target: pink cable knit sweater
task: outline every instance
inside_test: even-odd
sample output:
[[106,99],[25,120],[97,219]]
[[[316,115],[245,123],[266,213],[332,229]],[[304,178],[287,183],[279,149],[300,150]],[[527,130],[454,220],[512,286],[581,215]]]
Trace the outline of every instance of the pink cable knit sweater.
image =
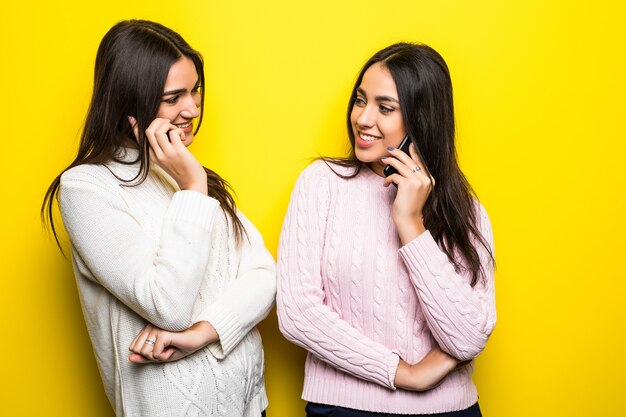
[[[435,343],[452,355],[463,360],[473,359],[483,350],[496,321],[492,265],[483,247],[478,248],[486,274],[486,281],[471,288],[467,275],[457,274],[428,231],[401,248],[390,211],[396,194],[395,186],[383,187],[383,179],[365,167],[356,178],[343,179],[334,174],[322,161],[316,161],[302,172],[293,191],[280,239],[277,305],[280,328],[286,338],[307,350],[303,400],[377,412],[413,414],[446,412],[467,408],[477,401],[477,390],[472,380],[473,362],[453,372],[435,389],[421,393],[396,389],[393,384],[400,356],[409,363],[419,362]],[[493,249],[491,225],[483,207],[477,204],[480,210],[480,230]],[[334,167],[338,172],[349,174],[350,169]]]

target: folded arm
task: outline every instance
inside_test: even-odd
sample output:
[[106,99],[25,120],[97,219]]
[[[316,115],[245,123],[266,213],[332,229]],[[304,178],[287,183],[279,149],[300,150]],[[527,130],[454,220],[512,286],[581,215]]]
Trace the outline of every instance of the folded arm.
[[[409,270],[411,279],[415,288],[430,330],[441,348],[446,352],[462,361],[471,360],[482,352],[495,325],[496,319],[494,284],[494,266],[489,253],[478,243],[477,249],[485,275],[484,279],[471,288],[469,275],[465,273],[457,273],[445,254],[427,231],[400,249],[400,255]],[[484,210],[480,206],[480,231],[493,252],[493,237],[490,222]]]
[[341,371],[394,390],[394,379],[400,357],[390,349],[364,335],[344,320],[324,302],[325,296],[322,286],[320,265],[322,257],[323,239],[329,207],[329,186],[321,171],[326,167],[312,164],[300,177],[292,193],[291,200],[280,237],[278,275],[277,309],[280,329],[285,337]]
[[216,358],[223,358],[262,320],[268,315],[273,305],[276,293],[276,267],[273,257],[266,248],[261,234],[243,214],[239,212],[239,217],[246,230],[247,239],[245,235],[239,249],[240,253],[237,275],[212,303],[199,314],[195,319],[209,322],[219,335],[219,340],[209,344],[209,348]]

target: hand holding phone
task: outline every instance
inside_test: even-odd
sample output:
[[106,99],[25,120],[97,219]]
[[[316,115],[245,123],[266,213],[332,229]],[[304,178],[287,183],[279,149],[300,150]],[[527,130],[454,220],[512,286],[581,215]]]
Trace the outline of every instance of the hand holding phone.
[[[408,134],[403,138],[403,139],[398,147],[398,149],[399,149],[405,153],[410,156],[409,149],[409,147],[411,143],[411,141]],[[386,165],[383,172],[385,177],[387,177],[393,174],[397,174],[399,172],[394,167],[390,165]]]
[[[193,190],[208,195],[207,174],[205,170],[199,162],[191,153],[182,141],[183,131],[172,124],[169,119],[161,118],[157,118],[150,123],[145,133],[149,148],[150,160],[161,168],[175,180],[181,190]],[[137,138],[138,135],[136,119],[129,116],[129,120]]]

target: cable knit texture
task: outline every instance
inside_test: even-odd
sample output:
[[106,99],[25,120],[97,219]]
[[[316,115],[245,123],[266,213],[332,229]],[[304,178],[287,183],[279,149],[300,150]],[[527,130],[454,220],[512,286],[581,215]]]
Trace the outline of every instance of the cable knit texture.
[[[467,408],[477,401],[477,392],[472,380],[473,362],[453,372],[435,389],[420,393],[395,389],[394,382],[399,356],[411,364],[420,361],[436,343],[452,355],[463,360],[473,359],[483,350],[496,321],[493,279],[493,266],[486,251],[477,245],[487,279],[471,288],[469,273],[458,274],[427,231],[402,248],[391,215],[392,205],[397,191],[395,187],[383,187],[383,179],[366,167],[353,179],[343,179],[334,174],[323,161],[316,161],[303,171],[295,186],[281,234],[279,251],[277,307],[281,331],[291,341],[309,351],[306,362],[303,400],[370,411],[407,414],[448,412]],[[483,208],[477,203],[481,232],[492,249],[493,241],[490,222]],[[333,166],[334,170],[345,175],[351,173],[351,169]]]
[[[249,238],[236,247],[231,226],[216,200],[193,191],[181,191],[169,175],[154,165],[144,183],[135,187],[126,185],[116,178],[132,179],[137,173],[139,164],[113,162],[107,165],[82,165],[66,171],[61,178],[60,207],[64,223],[72,242],[72,258],[84,315],[108,398],[119,416],[181,416],[258,417],[268,404],[263,379],[263,354],[260,335],[254,326],[270,312],[275,292],[275,264],[258,231],[242,214],[238,213]],[[127,358],[131,341],[148,322],[167,330],[180,331],[199,321],[209,321],[220,336],[219,341],[175,362],[143,365],[130,363]],[[137,150],[120,150],[120,158],[128,163],[136,158]]]

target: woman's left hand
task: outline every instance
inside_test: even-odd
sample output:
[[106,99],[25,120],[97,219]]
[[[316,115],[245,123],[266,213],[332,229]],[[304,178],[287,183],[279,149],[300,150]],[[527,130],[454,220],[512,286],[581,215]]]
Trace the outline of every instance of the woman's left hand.
[[396,148],[389,149],[390,157],[383,158],[381,162],[393,166],[399,172],[385,178],[384,185],[388,186],[392,183],[396,184],[398,191],[392,209],[392,217],[398,231],[401,242],[405,245],[425,231],[423,220],[423,207],[435,185],[435,180],[428,172],[416,151],[412,143],[409,148],[410,156]]
[[161,329],[150,324],[145,327],[135,338],[128,348],[132,352],[128,358],[130,362],[139,363],[162,362],[169,362],[178,360],[191,354],[210,343],[219,340],[219,337],[212,325],[205,321],[202,321],[195,324],[187,330],[180,332],[172,332]]
[[396,374],[394,381],[394,385],[398,388],[416,391],[426,391],[434,388],[441,384],[446,376],[452,371],[465,365],[471,361],[462,362],[443,351],[437,345],[417,364],[411,365],[400,359]]

